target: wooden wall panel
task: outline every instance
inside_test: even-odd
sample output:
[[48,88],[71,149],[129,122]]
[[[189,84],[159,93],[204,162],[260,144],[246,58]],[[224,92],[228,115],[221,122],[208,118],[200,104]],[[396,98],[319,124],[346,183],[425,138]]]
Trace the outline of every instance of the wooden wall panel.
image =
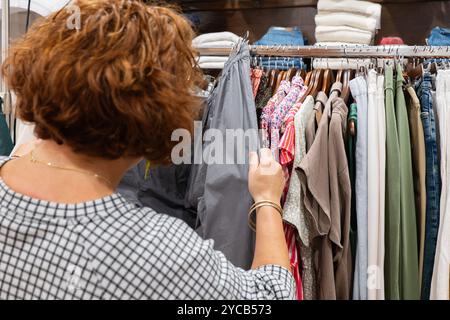
[[250,41],[252,42],[258,39],[266,33],[267,29],[271,26],[299,26],[304,34],[311,40],[314,36],[314,32],[315,28],[314,17],[316,13],[315,7],[306,7],[302,8],[290,8],[268,9],[235,10],[215,11],[203,11],[195,13],[200,21],[199,33],[212,32],[217,32],[227,30],[239,35],[244,35],[248,29],[250,32]]
[[[315,27],[314,18],[316,10],[315,0],[286,0],[270,1],[189,1],[184,4],[187,13],[195,15],[199,23],[198,31],[202,33],[228,30],[242,36],[248,29],[250,33],[250,40],[254,41],[260,38],[270,26],[299,26],[311,43],[315,42],[314,33]],[[382,18],[382,29],[377,39],[386,36],[401,36],[408,45],[425,44],[425,39],[433,27],[437,26],[450,27],[450,1],[402,0],[377,0],[383,3]],[[190,10],[196,6],[197,10]],[[230,9],[233,4],[235,9]],[[278,3],[277,7],[273,6]]]
[[[207,10],[205,11],[214,10],[245,9],[268,8],[296,7],[307,6],[316,6],[318,0],[183,0],[179,0],[177,1],[173,1],[183,6],[185,10],[194,11]],[[437,1],[435,0],[370,0],[373,2],[387,4],[395,3],[416,2],[426,2]]]
[[228,0],[216,1],[183,1],[179,2],[185,10],[192,11],[199,11],[203,10],[207,11],[212,10],[228,10],[233,9],[240,10],[245,9],[278,8],[293,7],[312,6],[316,6],[318,0],[237,0]]
[[450,1],[426,1],[428,2],[410,3],[396,3],[384,5],[382,12],[382,25],[381,36],[396,35],[402,37],[407,44],[414,45],[425,44],[425,40],[428,36],[432,28],[437,26],[446,27],[450,27]]

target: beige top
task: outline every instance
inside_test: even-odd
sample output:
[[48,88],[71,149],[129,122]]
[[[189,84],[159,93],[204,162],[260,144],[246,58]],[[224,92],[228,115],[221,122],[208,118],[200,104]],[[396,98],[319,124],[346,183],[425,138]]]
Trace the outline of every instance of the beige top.
[[346,129],[348,109],[343,99],[339,98],[332,99],[332,114],[329,127],[329,136],[328,149],[330,189],[330,209],[331,223],[330,238],[333,242],[334,263],[335,277],[336,298],[340,300],[348,300],[350,296],[351,280],[351,262],[350,241],[349,237],[350,233],[351,199],[351,185],[349,173],[348,162],[345,147],[344,138]]
[[328,101],[328,96],[322,91],[317,94],[316,100],[313,111],[309,118],[306,129],[305,133],[306,147],[306,151],[310,151],[309,150],[315,138],[317,126],[316,125],[316,116],[318,112],[322,113],[322,111],[325,107],[326,102]]
[[314,258],[318,284],[318,299],[336,299],[336,294],[334,272],[332,242],[338,246],[341,242],[335,235],[330,233],[332,223],[331,216],[329,166],[329,140],[329,115],[331,115],[331,100],[339,96],[342,89],[342,84],[337,82],[332,86],[330,97],[327,102],[316,133],[315,138],[308,152],[301,162],[298,170],[301,184],[301,189],[304,203],[305,213],[311,217],[312,223],[310,233],[311,237],[314,241],[313,245],[316,250]]

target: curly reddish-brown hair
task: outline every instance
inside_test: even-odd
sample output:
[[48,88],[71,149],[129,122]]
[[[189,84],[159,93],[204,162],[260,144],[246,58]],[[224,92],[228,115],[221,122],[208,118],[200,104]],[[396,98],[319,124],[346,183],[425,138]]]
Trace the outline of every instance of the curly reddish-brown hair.
[[194,86],[201,82],[201,73],[195,66],[195,53],[190,43],[194,34],[189,22],[174,10],[166,7],[150,6],[136,0],[79,0],[74,2],[81,10],[81,29],[68,28],[68,21],[73,18],[73,11],[63,9],[36,23],[26,35],[13,45],[8,57],[2,67],[2,71],[10,86],[17,96],[17,116],[25,121],[35,123],[35,134],[42,139],[50,139],[69,146],[76,152],[91,156],[112,159],[123,157],[144,157],[155,163],[166,163],[169,159],[171,149],[175,143],[171,141],[171,133],[178,128],[193,130],[193,118],[197,115],[200,104],[197,98],[192,94]]

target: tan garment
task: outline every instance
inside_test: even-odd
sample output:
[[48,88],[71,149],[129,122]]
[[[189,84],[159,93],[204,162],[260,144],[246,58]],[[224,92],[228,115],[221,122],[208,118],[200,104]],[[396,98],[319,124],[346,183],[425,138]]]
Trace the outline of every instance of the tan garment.
[[323,111],[328,100],[328,99],[327,95],[323,92],[322,91],[317,94],[316,101],[314,106],[314,110],[311,115],[308,121],[305,133],[306,145],[306,151],[310,151],[309,150],[315,138],[317,126],[316,125],[316,117],[319,112],[320,115]]
[[310,215],[312,222],[312,230],[310,230],[310,235],[313,240],[314,254],[314,262],[317,274],[318,290],[318,299],[325,300],[336,299],[336,292],[333,259],[333,249],[332,240],[336,245],[340,245],[340,240],[332,233],[330,233],[332,222],[330,212],[330,188],[328,146],[329,116],[331,109],[331,100],[339,95],[342,89],[342,83],[335,83],[331,90],[330,98],[327,102],[313,142],[308,152],[301,162],[298,171],[301,183],[301,187],[306,214]]
[[304,300],[316,300],[317,285],[311,245],[310,240],[311,221],[309,215],[306,215],[304,211],[300,180],[296,169],[300,164],[303,158],[306,154],[306,149],[305,132],[307,123],[314,110],[314,97],[308,96],[301,106],[299,110],[295,115],[294,119],[295,139],[295,147],[293,169],[289,184],[289,189],[283,209],[284,219],[292,224],[297,228],[300,242],[301,276]]
[[332,102],[332,114],[329,126],[329,136],[328,149],[330,188],[330,209],[331,223],[330,238],[333,242],[333,256],[335,275],[336,298],[339,300],[348,300],[350,297],[350,293],[352,274],[351,268],[352,264],[350,248],[350,228],[351,206],[351,185],[347,158],[344,140],[347,122],[348,109],[343,99],[339,98],[335,98]]
[[424,253],[425,233],[426,209],[426,156],[423,125],[421,119],[421,109],[419,100],[415,91],[411,86],[408,86],[406,92],[408,117],[409,123],[411,143],[411,149],[413,169],[415,202],[417,219],[419,246],[419,279],[422,279]]

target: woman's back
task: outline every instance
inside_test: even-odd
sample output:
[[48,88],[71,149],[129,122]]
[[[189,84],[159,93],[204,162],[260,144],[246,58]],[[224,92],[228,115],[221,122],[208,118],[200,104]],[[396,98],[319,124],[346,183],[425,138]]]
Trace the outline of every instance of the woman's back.
[[[231,265],[221,253],[213,250],[213,242],[202,240],[190,227],[180,220],[155,212],[148,208],[138,208],[117,194],[86,203],[66,205],[39,200],[14,192],[0,178],[0,299],[225,299],[292,298],[294,285],[288,270],[275,266],[266,266],[258,270],[246,272]],[[8,158],[0,158],[0,166],[7,162]],[[257,289],[264,284],[265,290]]]
[[[194,33],[188,21],[171,9],[148,5],[138,0],[76,0],[73,4],[79,7],[80,29],[69,29],[66,22],[73,18],[71,10],[60,10],[39,21],[12,47],[2,67],[3,76],[17,97],[15,107],[17,115],[21,120],[35,124],[34,134],[42,141],[13,160],[0,157],[0,299],[250,299],[293,298],[295,292],[284,235],[279,201],[284,185],[281,168],[272,158],[269,150],[261,153],[261,162],[253,161],[249,175],[253,177],[250,191],[255,200],[259,202],[257,236],[253,270],[247,271],[234,267],[222,253],[214,250],[212,241],[202,239],[183,222],[148,208],[137,208],[115,192],[126,171],[145,158],[154,166],[171,162],[172,148],[178,143],[170,138],[180,128],[193,134],[194,120],[200,106],[199,98],[192,94],[194,88],[202,82],[202,74],[195,66],[195,52],[191,44]],[[266,175],[269,168],[273,176]]]

